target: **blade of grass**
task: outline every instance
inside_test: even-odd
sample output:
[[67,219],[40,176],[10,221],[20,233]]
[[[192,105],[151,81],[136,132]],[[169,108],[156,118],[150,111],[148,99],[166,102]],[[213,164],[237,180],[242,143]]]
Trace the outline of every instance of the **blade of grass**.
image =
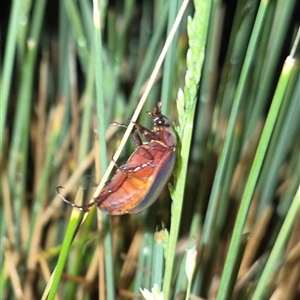
[[290,83],[288,89],[296,95],[292,96],[288,91],[285,94],[282,107],[273,133],[268,152],[260,177],[257,187],[261,194],[260,204],[258,209],[259,213],[266,205],[270,204],[270,200],[274,198],[276,191],[276,186],[278,183],[278,175],[282,166],[282,165],[289,154],[288,153],[293,145],[295,139],[299,134],[299,124],[297,123],[300,113],[299,94],[300,96],[300,84],[299,67],[295,67],[291,75]]
[[[70,71],[69,62],[70,58],[69,57],[70,53],[69,49],[70,43],[69,30],[70,24],[69,20],[67,16],[66,7],[63,1],[59,1],[59,47],[58,52],[59,50],[58,73],[58,90],[59,96],[65,100],[66,104],[68,104],[67,100],[71,91],[69,91],[70,87],[69,78],[70,78],[69,71]],[[67,114],[68,109],[66,109]]]
[[156,283],[161,291],[161,286],[162,282],[164,265],[163,244],[163,237],[164,233],[162,229],[161,231],[155,233],[154,236],[153,254],[152,269],[153,270],[152,274],[151,287],[153,287],[155,283]]
[[[32,88],[34,73],[34,68],[36,63],[37,51],[42,25],[43,18],[45,10],[46,0],[35,2],[33,13],[32,22],[30,28],[30,34],[28,40],[26,58],[22,70],[22,74],[21,83],[18,95],[18,101],[17,110],[14,121],[12,139],[9,162],[9,179],[10,185],[14,194],[13,196],[14,212],[17,217],[22,215],[21,211],[25,193],[25,183],[27,176],[28,167],[27,162],[29,138],[28,137],[29,133],[30,113],[32,94]],[[22,228],[21,225],[20,218],[16,218],[16,228]],[[20,237],[17,237],[16,241],[20,244]]]
[[[221,190],[221,184],[223,187],[223,181],[226,174],[228,161],[230,157],[230,149],[233,141],[235,124],[237,119],[240,104],[243,99],[244,87],[251,67],[255,52],[256,45],[259,39],[260,32],[266,8],[263,4],[258,14],[257,18],[249,44],[238,84],[233,102],[225,139],[218,165],[209,201],[208,208],[204,224],[202,240],[201,242],[202,246],[202,250],[210,256],[212,255],[211,247],[213,246],[215,239],[218,239],[217,234],[212,235],[213,233],[217,233],[219,230],[215,231],[217,223],[219,225],[221,224],[215,222],[219,207],[219,194]],[[199,274],[200,278],[205,278],[205,274],[207,266],[205,261],[199,268],[200,273]],[[224,197],[223,200],[227,200]],[[207,262],[210,262],[208,258]]]
[[253,134],[256,122],[258,118],[261,114],[266,102],[262,100],[267,98],[270,92],[270,88],[274,81],[274,74],[276,69],[278,65],[278,61],[282,52],[282,48],[285,42],[286,32],[287,34],[290,19],[295,9],[296,1],[292,0],[287,2],[283,0],[278,0],[276,3],[276,11],[273,22],[272,30],[269,36],[269,43],[265,60],[262,70],[262,75],[259,82],[258,91],[255,97],[256,97],[255,105],[252,110],[251,116],[249,121],[247,129],[246,136],[250,136]]
[[208,212],[205,220],[203,232],[202,244],[205,245],[209,244],[217,211],[217,199],[220,188],[226,169],[226,165],[229,155],[229,150],[233,136],[234,128],[236,121],[240,104],[242,100],[243,92],[243,88],[247,79],[251,65],[255,53],[255,49],[259,36],[261,28],[262,30],[263,19],[266,11],[266,7],[265,3],[261,3],[261,6],[257,16],[256,23],[254,26],[252,36],[250,40],[244,63],[234,99],[232,108],[230,116],[226,135],[223,147],[219,161],[218,166],[213,185],[212,190],[210,197],[209,202]]
[[171,210],[172,217],[171,222],[170,234],[166,251],[166,265],[163,286],[164,299],[169,299],[171,292],[171,284],[175,252],[178,235],[184,196],[184,190],[186,178],[192,133],[196,104],[197,92],[197,85],[200,79],[204,55],[211,4],[211,1],[204,1],[200,0],[195,2],[195,13],[193,19],[188,20],[189,49],[187,55],[187,71],[185,81],[184,95],[180,95],[177,103],[180,126],[177,130],[181,140],[180,158],[177,164],[177,168],[175,176],[175,189],[171,188],[171,196],[173,200],[173,204]]
[[126,40],[128,37],[128,32],[130,28],[131,22],[132,19],[134,15],[135,1],[133,0],[128,0],[124,1],[124,21],[123,19],[124,24],[122,28],[122,30],[119,35],[118,41],[118,45],[116,49],[116,55],[115,59],[119,64],[124,61],[124,55],[126,44]]
[[[70,249],[73,240],[76,232],[80,226],[83,216],[83,214],[78,210],[72,210],[72,213],[66,232],[56,267],[51,276],[51,280],[48,283],[45,289],[42,299],[46,299],[50,300],[55,299],[58,289],[61,278]],[[81,202],[83,194],[82,190],[78,190],[78,193],[76,197],[75,203]]]
[[[169,50],[166,56],[165,62],[163,67],[163,71],[162,86],[161,95],[160,99],[162,99],[164,104],[162,107],[162,112],[165,116],[167,113],[167,109],[169,106],[170,98],[170,94],[174,72],[176,54],[179,32],[177,32],[174,37]],[[180,5],[181,1],[177,0],[172,2],[169,7],[168,24],[167,32],[169,32],[172,27]]]
[[200,100],[197,106],[195,129],[197,133],[194,137],[194,141],[191,156],[192,162],[196,164],[203,158],[205,146],[207,143],[208,135],[207,128],[211,127],[212,115],[213,112],[211,108],[213,102],[216,96],[215,94],[217,89],[217,79],[218,61],[221,38],[222,28],[224,21],[224,10],[221,1],[213,1],[212,3],[211,14],[209,24],[207,39],[207,45],[205,55],[205,59],[203,67],[203,73],[201,81],[200,93],[199,98]]
[[78,8],[77,6],[76,8],[76,2],[75,2],[71,0],[65,0],[64,3],[66,10],[66,12],[69,18],[74,37],[74,38],[76,42],[80,60],[82,68],[85,70],[88,65],[89,57],[90,52],[88,48],[88,42],[84,33],[82,22]]
[[146,273],[145,270],[150,270],[152,266],[151,263],[151,257],[153,245],[153,235],[147,231],[143,231],[142,243],[141,248],[137,264],[138,266],[142,266],[145,268],[138,268],[135,274],[134,285],[134,290],[133,288],[134,293],[139,293],[141,287],[146,288],[151,288],[150,285],[151,281],[150,279],[150,275],[147,271]]
[[291,73],[291,69],[295,61],[289,56],[286,61],[274,96],[267,118],[255,156],[249,176],[244,192],[232,236],[223,272],[217,297],[217,300],[226,299],[230,296],[229,286],[234,278],[232,278],[232,273],[235,263],[241,240],[243,230],[249,208],[254,191],[266,152],[270,140],[283,98]]
[[[144,58],[132,90],[129,100],[128,111],[131,112],[136,105],[136,102],[139,97],[140,91],[143,85],[147,79],[149,75],[151,69],[158,55],[159,44],[162,35],[165,28],[165,24],[167,20],[167,14],[169,7],[169,1],[164,3],[164,7],[159,15],[159,19],[157,23],[156,29],[152,37],[148,47]],[[158,73],[154,76],[156,77]]]
[[91,137],[90,122],[92,118],[93,109],[94,91],[94,80],[95,76],[94,72],[94,59],[90,58],[90,62],[87,73],[86,87],[82,97],[83,105],[84,109],[83,110],[83,114],[81,123],[80,134],[79,150],[78,155],[78,164],[80,164],[84,159],[86,157],[91,146]]
[[[100,167],[100,173],[104,175],[107,165],[107,161],[106,157],[107,149],[106,151],[105,129],[106,127],[104,99],[103,70],[103,58],[101,25],[103,16],[100,14],[99,1],[95,0],[93,2],[93,14],[94,38],[95,68],[96,103],[97,109],[98,123],[99,157],[101,162]],[[101,238],[103,231],[104,239],[103,243],[104,245],[104,252],[102,246],[100,248],[99,254],[101,254],[99,261],[99,270],[103,270],[101,266],[104,259],[105,264],[105,275],[106,283],[104,280],[103,274],[99,274],[99,286],[106,286],[106,291],[107,299],[115,299],[114,265],[111,253],[113,253],[112,246],[112,238],[110,233],[109,216],[102,214],[98,210],[98,224],[99,234]],[[109,253],[109,255],[104,255],[104,253]],[[99,173],[97,177],[99,178]]]
[[[12,6],[11,15],[9,19],[9,25],[7,35],[7,39],[5,43],[5,50],[3,62],[3,68],[1,74],[1,80],[0,87],[1,85],[0,102],[0,153],[3,153],[3,140],[5,135],[4,132],[5,123],[7,111],[7,105],[8,101],[11,82],[12,72],[14,64],[14,57],[16,50],[16,46],[18,30],[18,20],[21,8],[22,0],[12,1]],[[2,161],[2,155],[0,158]]]

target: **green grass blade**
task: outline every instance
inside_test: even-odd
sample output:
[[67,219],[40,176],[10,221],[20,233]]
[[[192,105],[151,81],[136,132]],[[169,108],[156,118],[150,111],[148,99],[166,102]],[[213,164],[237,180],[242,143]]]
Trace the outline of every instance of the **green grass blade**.
[[[275,15],[273,20],[272,29],[269,36],[268,46],[267,51],[265,55],[265,61],[262,67],[261,77],[259,81],[258,90],[256,97],[255,105],[254,105],[248,125],[246,136],[252,135],[254,131],[258,116],[260,116],[264,107],[265,100],[270,93],[270,88],[274,81],[274,75],[275,71],[278,66],[277,62],[282,52],[282,48],[285,42],[285,37],[288,30],[289,22],[295,9],[296,1],[292,0],[287,2],[283,0],[278,0],[276,4],[276,10]],[[266,3],[266,6],[272,5],[272,3]]]
[[256,25],[254,25],[252,37],[251,37],[248,48],[240,78],[237,88],[228,124],[227,132],[219,162],[209,202],[208,213],[205,221],[202,242],[204,245],[208,244],[212,233],[214,221],[216,216],[217,206],[217,198],[223,178],[225,173],[227,159],[228,161],[230,147],[233,136],[234,128],[237,118],[239,107],[242,100],[243,92],[243,88],[247,79],[251,65],[255,52],[255,48],[257,44],[260,32],[262,28],[263,20],[266,11],[266,7],[265,3],[261,3],[261,6],[257,16]]
[[153,287],[155,283],[156,283],[161,290],[161,285],[163,276],[164,264],[164,258],[163,251],[164,253],[163,241],[163,237],[164,233],[162,229],[161,231],[155,233],[154,237],[153,254],[153,262],[152,269],[153,271],[152,276],[151,287]]
[[[55,299],[58,290],[62,275],[69,253],[72,242],[82,220],[83,214],[78,210],[73,210],[70,219],[62,246],[56,267],[52,275],[52,280],[49,281],[48,285],[45,290],[43,297],[43,299],[48,299],[48,300]],[[82,199],[82,191],[79,192],[77,197]],[[49,293],[48,298],[47,297],[47,293]]]
[[18,1],[13,1],[12,6],[11,16],[9,20],[9,25],[5,47],[4,59],[3,68],[1,74],[1,78],[0,87],[1,85],[0,102],[0,152],[3,153],[3,148],[4,130],[7,111],[7,105],[8,101],[11,82],[12,73],[14,61],[14,57],[16,49],[17,36],[18,32],[18,20],[20,12],[22,1],[20,0]]
[[[34,69],[36,62],[37,53],[42,24],[42,19],[45,11],[46,1],[42,0],[35,3],[28,42],[28,47],[24,64],[22,70],[22,74],[21,85],[18,94],[18,104],[14,122],[12,140],[12,144],[10,152],[9,167],[9,176],[10,186],[13,187],[14,209],[15,216],[20,216],[24,197],[25,184],[28,169],[27,160],[29,140],[28,138],[29,134],[30,112],[32,97],[32,89],[34,74]],[[21,228],[19,217],[16,221],[18,228]],[[16,241],[20,242],[20,237],[18,237]],[[21,180],[17,180],[20,175]]]
[[153,65],[156,60],[158,56],[160,47],[158,47],[161,39],[167,18],[168,7],[169,3],[164,3],[163,9],[159,15],[159,19],[157,23],[156,29],[148,47],[142,64],[140,68],[139,73],[134,84],[129,100],[129,105],[127,111],[131,112],[136,105],[136,102],[139,97],[140,90],[142,86],[145,82],[150,73],[149,70],[153,70]]
[[82,67],[84,70],[88,66],[89,56],[90,52],[88,46],[89,46],[84,31],[81,16],[80,18],[80,13],[77,6],[76,5],[75,1],[71,0],[64,0],[64,2],[67,14],[69,18],[74,37],[77,47],[78,52]]
[[196,104],[197,90],[197,82],[199,82],[204,58],[204,54],[211,3],[211,1],[195,1],[195,11],[194,18],[188,20],[189,48],[187,55],[187,71],[184,91],[184,95],[178,97],[178,111],[180,126],[177,130],[181,140],[180,158],[177,164],[177,168],[175,176],[175,189],[171,191],[171,196],[173,200],[173,204],[171,210],[172,217],[171,222],[170,235],[168,240],[166,260],[166,268],[164,278],[163,287],[164,299],[169,299],[172,290],[170,290],[172,277],[175,252],[177,242],[184,196],[184,189],[186,181],[186,177],[192,132]]
[[[167,113],[167,108],[169,107],[171,87],[172,85],[174,71],[175,65],[176,52],[178,40],[179,32],[177,32],[174,37],[171,44],[167,54],[165,60],[163,68],[163,73],[162,86],[161,95],[160,99],[162,100],[164,104],[162,107],[162,112],[165,116]],[[176,0],[171,2],[169,9],[168,21],[167,32],[169,32],[173,24],[180,6],[180,1]]]
[[246,186],[244,192],[232,236],[225,265],[220,284],[220,287],[217,298],[219,300],[227,299],[230,294],[229,288],[232,277],[232,273],[241,241],[242,233],[249,208],[254,191],[266,152],[278,115],[284,94],[290,78],[293,61],[291,58],[288,58],[285,64],[276,90],[268,115],[260,140],[253,163]]
[[[106,147],[105,130],[107,122],[106,118],[104,101],[103,66],[103,50],[102,45],[101,18],[103,17],[100,13],[99,4],[98,0],[94,1],[93,12],[94,36],[95,69],[96,102],[97,110],[98,122],[99,156],[101,163],[100,168],[100,172],[103,176],[107,167],[107,162],[106,155],[107,151]],[[115,297],[114,269],[114,265],[111,253],[113,253],[112,248],[112,240],[110,232],[109,223],[109,216],[103,214],[103,224],[104,242],[103,240],[106,255],[104,256],[105,264],[106,286],[106,291],[108,299],[114,299]]]

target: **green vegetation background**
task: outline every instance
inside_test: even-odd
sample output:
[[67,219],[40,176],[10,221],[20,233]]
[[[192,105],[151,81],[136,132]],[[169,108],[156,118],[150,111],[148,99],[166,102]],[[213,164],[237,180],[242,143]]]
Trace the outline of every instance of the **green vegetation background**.
[[[0,218],[1,242],[0,299],[142,299],[141,288],[151,290],[156,296],[143,293],[145,299],[296,299],[300,296],[300,254],[299,190],[300,164],[299,160],[300,138],[299,14],[300,4],[296,0],[250,1],[190,1],[139,118],[140,123],[151,128],[150,118],[144,112],[152,109],[159,99],[163,104],[163,113],[173,121],[180,141],[177,152],[177,163],[171,183],[152,207],[141,214],[111,217],[93,209],[85,215],[65,204],[56,194],[56,187],[62,184],[64,194],[71,202],[88,203],[119,143],[124,131],[108,124],[113,121],[124,123],[130,118],[141,97],[181,5],[181,1],[47,1],[15,1],[4,3],[1,9],[0,115],[1,187]],[[134,149],[133,143],[128,141],[117,163],[125,162]]]

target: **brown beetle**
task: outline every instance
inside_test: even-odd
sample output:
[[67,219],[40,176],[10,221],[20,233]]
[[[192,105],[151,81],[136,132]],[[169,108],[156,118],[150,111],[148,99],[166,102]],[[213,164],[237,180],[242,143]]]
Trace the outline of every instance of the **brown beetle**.
[[[161,114],[161,102],[151,112],[147,112],[151,117],[154,125],[152,131],[136,123],[133,130],[132,135],[137,147],[124,165],[118,168],[116,173],[110,181],[108,181],[97,197],[90,203],[82,206],[78,206],[64,198],[60,193],[58,186],[57,191],[62,200],[74,207],[87,211],[96,204],[102,211],[112,215],[133,214],[143,211],[155,202],[172,174],[175,164],[177,140],[175,133],[168,118]],[[139,134],[143,135],[150,141],[143,144]],[[126,125],[114,123],[113,124],[123,127],[127,127]]]

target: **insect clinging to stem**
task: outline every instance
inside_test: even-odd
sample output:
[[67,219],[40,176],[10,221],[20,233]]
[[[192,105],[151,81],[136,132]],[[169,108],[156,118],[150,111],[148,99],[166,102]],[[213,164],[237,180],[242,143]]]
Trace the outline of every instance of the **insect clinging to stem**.
[[[102,211],[111,215],[134,214],[138,213],[146,209],[156,201],[165,185],[169,181],[175,166],[177,139],[176,134],[169,119],[161,114],[161,102],[159,102],[155,108],[150,112],[146,112],[151,116],[153,123],[153,129],[151,130],[135,122],[132,135],[137,148],[131,155],[125,164],[117,168],[115,175],[108,181],[100,192],[98,196],[93,198],[93,201],[83,206],[79,206],[69,201],[62,196],[60,192],[61,186],[57,187],[57,192],[59,196],[63,201],[72,206],[86,212],[93,206],[98,206]],[[144,135],[148,142],[143,143],[140,135]],[[127,127],[126,125],[115,123],[112,124],[123,127]]]

